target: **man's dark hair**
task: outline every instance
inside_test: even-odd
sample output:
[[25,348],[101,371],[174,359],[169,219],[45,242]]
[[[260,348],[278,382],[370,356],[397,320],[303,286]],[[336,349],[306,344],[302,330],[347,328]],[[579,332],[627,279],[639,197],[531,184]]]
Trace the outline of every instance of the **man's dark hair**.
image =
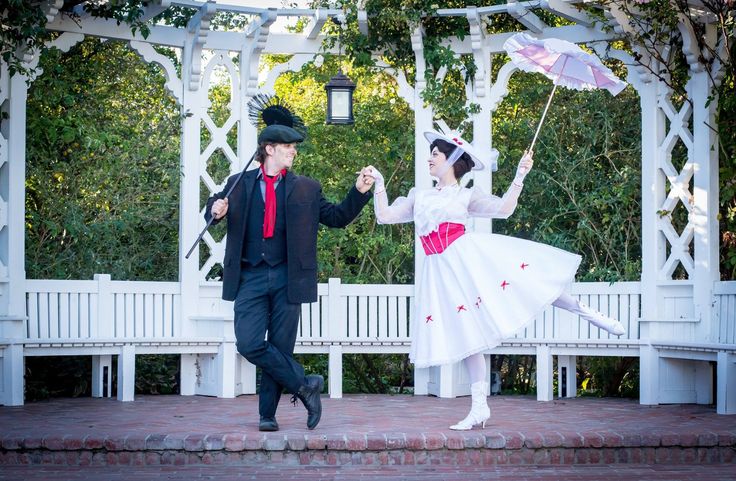
[[258,146],[258,147],[256,151],[255,158],[254,160],[262,164],[264,163],[267,156],[268,155],[266,151],[266,146],[271,145],[275,145],[271,143],[263,143]]

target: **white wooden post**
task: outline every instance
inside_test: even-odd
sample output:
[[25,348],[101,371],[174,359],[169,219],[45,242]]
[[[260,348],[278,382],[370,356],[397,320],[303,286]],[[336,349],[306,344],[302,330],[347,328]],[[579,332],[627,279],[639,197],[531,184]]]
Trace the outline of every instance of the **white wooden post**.
[[693,361],[695,367],[694,380],[695,402],[698,404],[711,405],[713,402],[713,368],[709,362],[705,361]]
[[[111,276],[108,274],[95,274],[93,278],[97,283],[97,311],[95,314],[95,318],[91,324],[91,335],[98,338],[109,339],[116,337],[115,328],[115,315],[113,301],[113,295],[111,289]],[[118,333],[119,337],[123,337],[123,333]]]
[[[665,239],[658,226],[659,221],[657,212],[662,204],[665,194],[665,178],[658,166],[660,154],[659,146],[664,138],[665,117],[658,105],[659,82],[644,82],[630,72],[628,80],[636,87],[640,97],[642,127],[641,131],[642,233],[641,311],[640,339],[643,343],[649,340],[653,326],[648,325],[655,322],[660,318],[659,309],[661,296],[659,292],[659,271],[665,260],[666,252]],[[640,352],[640,404],[658,404],[659,366],[658,351],[650,346],[642,345]]]
[[536,349],[536,354],[537,368],[536,372],[537,388],[537,401],[549,401],[553,400],[553,384],[552,380],[553,376],[553,360],[550,348],[548,345],[538,345]]
[[719,149],[715,118],[718,102],[717,98],[710,98],[713,88],[708,71],[692,72],[690,96],[693,104],[693,155],[695,163],[694,176],[692,221],[694,225],[694,282],[693,287],[694,315],[700,322],[697,329],[699,340],[714,342],[718,340],[718,327],[714,317],[712,308],[714,292],[714,283],[720,279],[719,262],[719,222],[718,217],[719,179]]
[[[195,248],[190,257],[186,260],[185,255],[189,248],[189,243],[194,242],[204,222],[201,218],[199,201],[201,112],[203,107],[203,95],[200,88],[201,78],[202,46],[206,37],[200,31],[205,10],[201,10],[189,23],[182,57],[182,80],[183,86],[182,109],[181,163],[179,240],[179,280],[181,288],[181,307],[180,311],[182,331],[174,335],[187,337],[193,335],[194,325],[190,318],[197,313],[200,277],[199,264],[199,247]],[[196,393],[197,379],[197,356],[181,354],[181,378],[180,391],[182,395],[192,395]],[[206,32],[208,22],[204,26]]]
[[[92,397],[111,397],[112,389],[112,355],[92,355]],[[105,380],[108,387],[105,390]]]
[[430,378],[430,372],[429,368],[415,368],[413,373],[414,381],[414,395],[429,395],[428,385]]
[[[569,398],[576,397],[576,385],[577,381],[576,370],[576,356],[570,355],[559,355],[557,358],[558,380],[558,395],[560,398],[567,397]],[[563,390],[563,385],[565,385],[567,389]]]
[[255,366],[249,362],[236,351],[235,353],[236,359],[236,368],[235,372],[236,376],[236,384],[235,395],[244,394],[256,394],[256,377],[257,375]]
[[[640,404],[647,405],[655,405],[659,404],[659,396],[660,360],[658,351],[650,344],[642,344],[640,347]],[[642,325],[642,339],[643,339],[645,328],[649,325]]]
[[[339,342],[346,340],[347,334],[347,319],[344,317],[343,312],[340,308],[341,304],[341,279],[337,278],[330,278],[328,281],[328,295],[327,299],[328,307],[328,317],[326,325],[327,329],[327,338],[335,340]],[[343,380],[342,346],[338,344],[329,346],[328,363],[328,390],[331,398],[342,398]]]
[[732,353],[722,351],[717,354],[717,380],[718,384],[717,395],[717,414],[736,414],[736,355]]
[[[466,92],[470,94],[468,99],[480,106],[480,111],[473,115],[473,146],[478,152],[485,153],[490,152],[492,147],[492,122],[491,71],[492,63],[490,49],[486,41],[486,37],[480,16],[475,8],[468,7],[467,17],[470,27],[471,43],[476,71],[472,82],[466,86]],[[473,185],[488,193],[492,193],[492,165],[486,165],[485,170],[478,172],[472,172]],[[473,218],[473,231],[490,233],[492,229],[491,219]]]
[[238,354],[236,350],[234,342],[222,342],[218,349],[217,361],[218,371],[217,375],[218,397],[227,398],[235,398],[235,364]]
[[181,354],[180,359],[180,395],[190,395],[196,395],[198,365],[197,367],[197,354]]
[[[25,336],[23,327],[25,315],[25,247],[24,243],[25,213],[25,162],[27,77],[17,74],[10,78],[7,64],[0,62],[0,114],[8,116],[0,121],[0,327],[0,337],[20,342]],[[22,343],[13,343],[5,348],[2,361],[2,396],[0,404],[9,405],[22,405],[24,401],[24,370],[23,347]]]
[[[415,77],[415,84],[413,90],[413,98],[408,102],[414,111],[415,131],[414,165],[415,171],[415,187],[420,188],[432,187],[432,181],[426,161],[429,157],[428,145],[423,133],[424,131],[433,130],[433,112],[430,105],[424,105],[424,101],[421,96],[426,87],[425,72],[426,74],[426,66],[424,55],[423,37],[424,33],[422,26],[410,26],[412,47],[415,55],[416,70]],[[420,243],[415,238],[415,276],[421,271],[425,255]]]
[[118,375],[117,388],[118,386],[117,396],[117,400],[122,401],[133,401],[135,390],[135,345],[127,344],[121,347],[118,357],[118,364],[117,369]]
[[342,357],[343,351],[342,345],[336,344],[330,344],[328,358],[329,365],[328,369],[329,387],[328,385],[330,398],[343,398],[343,361]]

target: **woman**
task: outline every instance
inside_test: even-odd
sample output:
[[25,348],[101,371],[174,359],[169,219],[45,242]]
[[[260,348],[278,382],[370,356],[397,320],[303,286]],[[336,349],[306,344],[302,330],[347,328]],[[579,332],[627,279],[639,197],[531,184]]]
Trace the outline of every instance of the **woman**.
[[456,430],[468,430],[478,423],[484,425],[491,413],[486,401],[486,367],[482,352],[495,347],[525,327],[549,304],[579,315],[594,325],[617,336],[626,333],[621,323],[594,310],[564,292],[572,282],[581,259],[578,255],[547,245],[501,235],[464,232],[469,217],[508,218],[515,210],[525,177],[533,166],[532,153],[525,153],[520,162],[513,182],[502,198],[486,194],[477,188],[470,189],[459,186],[459,181],[469,170],[483,170],[483,162],[471,144],[456,136],[451,137],[435,132],[424,132],[430,144],[431,155],[428,161],[431,175],[438,179],[436,186],[428,189],[412,188],[406,197],[399,197],[389,206],[382,174],[372,166],[367,167],[375,179],[374,206],[378,222],[382,224],[413,222],[427,256],[417,280],[416,307],[413,323],[410,359],[417,368],[446,364],[464,360],[471,382],[472,408],[467,417],[449,428]]

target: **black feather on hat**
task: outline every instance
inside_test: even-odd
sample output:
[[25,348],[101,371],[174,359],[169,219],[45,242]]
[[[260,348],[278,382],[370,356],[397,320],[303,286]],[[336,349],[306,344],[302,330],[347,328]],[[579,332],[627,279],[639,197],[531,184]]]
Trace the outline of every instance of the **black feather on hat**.
[[290,106],[277,96],[262,94],[257,94],[248,102],[248,116],[252,124],[259,127],[265,125],[258,137],[258,143],[291,143],[302,142],[306,136],[307,130],[301,118],[292,113]]

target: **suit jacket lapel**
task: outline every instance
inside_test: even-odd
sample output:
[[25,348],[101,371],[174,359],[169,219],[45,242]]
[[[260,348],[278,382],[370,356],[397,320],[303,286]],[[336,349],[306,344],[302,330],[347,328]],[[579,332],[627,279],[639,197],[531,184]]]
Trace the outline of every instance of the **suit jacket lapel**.
[[243,237],[245,233],[245,227],[247,223],[247,217],[250,207],[250,203],[252,199],[252,193],[255,193],[254,189],[256,186],[258,169],[252,169],[244,174],[244,177],[242,183],[242,189],[241,196],[243,209],[242,214],[242,220],[243,218],[241,237]]
[[297,176],[290,171],[288,171],[284,180],[285,182],[285,199],[288,199],[293,190],[295,186]]

